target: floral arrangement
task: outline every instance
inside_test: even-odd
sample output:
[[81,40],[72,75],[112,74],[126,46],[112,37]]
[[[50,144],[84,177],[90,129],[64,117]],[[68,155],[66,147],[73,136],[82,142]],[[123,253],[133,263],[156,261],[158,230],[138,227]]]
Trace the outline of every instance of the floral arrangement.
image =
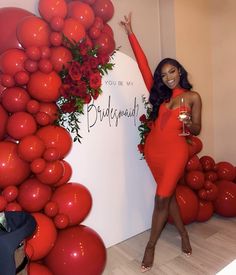
[[100,53],[97,47],[93,48],[86,39],[84,39],[78,42],[70,41],[68,38],[64,37],[64,46],[68,48],[72,54],[72,60],[67,68],[65,67],[59,72],[62,82],[60,93],[60,97],[57,101],[57,105],[59,109],[59,116],[56,123],[61,126],[65,127],[68,131],[75,134],[74,141],[80,141],[81,137],[79,133],[80,128],[79,125],[79,116],[83,114],[84,104],[88,104],[92,100],[96,100],[102,93],[101,87],[103,75],[108,73],[108,71],[113,69],[114,64],[110,62],[110,58],[114,53],[110,55]]
[[141,123],[140,124],[138,128],[139,132],[139,135],[141,139],[139,144],[138,145],[138,149],[139,151],[142,155],[142,159],[145,158],[144,153],[144,147],[146,139],[151,129],[153,123],[149,118],[151,111],[152,110],[150,105],[149,102],[147,102],[145,97],[143,95],[142,99],[144,106],[146,110],[146,114],[142,114],[139,119]]

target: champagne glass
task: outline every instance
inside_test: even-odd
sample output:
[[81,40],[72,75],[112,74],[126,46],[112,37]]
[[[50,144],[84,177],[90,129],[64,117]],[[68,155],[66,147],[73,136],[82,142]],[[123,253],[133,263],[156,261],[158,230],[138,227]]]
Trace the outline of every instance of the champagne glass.
[[185,102],[185,98],[183,97],[181,97],[180,100],[179,113],[178,118],[182,123],[182,132],[178,135],[181,136],[188,136],[190,133],[186,131],[186,127],[185,126],[186,121],[190,120],[191,118],[191,117],[187,109]]

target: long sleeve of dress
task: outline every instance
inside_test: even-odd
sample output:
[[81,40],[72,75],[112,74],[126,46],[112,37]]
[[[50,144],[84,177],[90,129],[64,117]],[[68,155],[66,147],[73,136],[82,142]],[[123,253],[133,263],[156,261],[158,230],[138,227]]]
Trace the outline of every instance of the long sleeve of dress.
[[148,90],[149,91],[150,91],[153,84],[153,78],[152,73],[149,66],[146,56],[143,51],[134,33],[132,33],[128,35],[129,40],[133,51],[137,62],[141,73],[143,77],[145,84]]

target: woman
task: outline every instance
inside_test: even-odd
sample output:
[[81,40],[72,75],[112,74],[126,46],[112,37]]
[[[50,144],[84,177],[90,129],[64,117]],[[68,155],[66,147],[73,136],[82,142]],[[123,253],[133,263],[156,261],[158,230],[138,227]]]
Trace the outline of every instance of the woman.
[[[177,183],[184,171],[185,166],[188,160],[188,146],[185,137],[181,135],[183,124],[187,127],[189,132],[194,135],[199,135],[201,128],[201,98],[197,92],[190,91],[192,87],[188,80],[186,71],[180,63],[173,59],[167,58],[159,63],[156,69],[153,77],[146,58],[132,30],[131,21],[131,13],[120,22],[127,32],[129,39],[147,88],[150,92],[149,101],[152,106],[152,111],[149,118],[153,121],[153,125],[145,143],[144,152],[145,158],[157,184],[157,188],[153,213],[150,237],[146,247],[142,262],[141,271],[144,272],[150,270],[153,264],[155,247],[160,235],[169,215],[171,216],[182,240],[182,251],[187,255],[191,255],[192,251],[188,235],[181,218],[175,195],[175,191]],[[181,121],[177,118],[180,114],[180,102],[185,101],[185,107],[189,114]]]

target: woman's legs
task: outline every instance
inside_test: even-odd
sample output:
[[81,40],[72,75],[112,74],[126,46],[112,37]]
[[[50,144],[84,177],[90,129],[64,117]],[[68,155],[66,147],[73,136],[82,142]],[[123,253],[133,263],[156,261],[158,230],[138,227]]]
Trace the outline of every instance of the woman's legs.
[[169,207],[171,197],[162,197],[156,196],[155,198],[155,202],[152,219],[151,231],[149,240],[147,244],[142,262],[142,271],[146,271],[149,270],[153,263],[155,247],[156,243],[159,238],[163,228],[166,222],[168,217]]
[[169,206],[169,212],[180,235],[182,240],[182,251],[187,254],[190,255],[191,255],[192,251],[187,231],[185,228],[181,217],[180,214],[179,208],[177,203],[175,194],[172,195]]

